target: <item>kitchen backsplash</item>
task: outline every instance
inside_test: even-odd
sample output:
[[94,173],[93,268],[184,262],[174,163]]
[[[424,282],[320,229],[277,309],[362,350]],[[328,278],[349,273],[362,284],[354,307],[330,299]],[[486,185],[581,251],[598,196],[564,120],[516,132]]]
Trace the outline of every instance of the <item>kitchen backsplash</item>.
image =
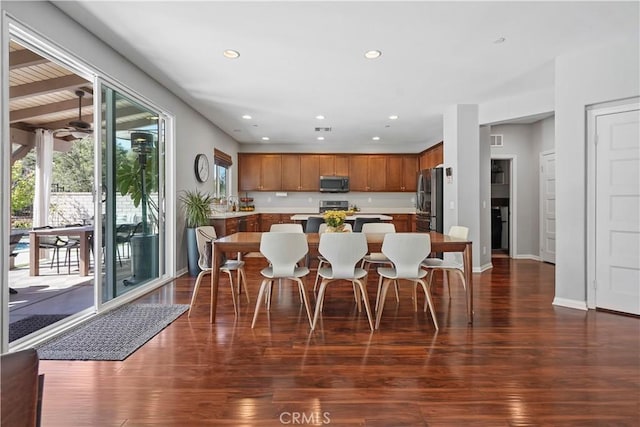
[[351,205],[355,205],[364,213],[382,213],[386,212],[401,213],[409,213],[415,211],[415,193],[391,193],[359,192],[337,193],[302,192],[241,192],[239,196],[243,198],[246,194],[254,199],[253,203],[258,211],[265,212],[276,212],[280,209],[286,209],[286,211],[296,210],[300,213],[318,213],[319,200],[346,200]]

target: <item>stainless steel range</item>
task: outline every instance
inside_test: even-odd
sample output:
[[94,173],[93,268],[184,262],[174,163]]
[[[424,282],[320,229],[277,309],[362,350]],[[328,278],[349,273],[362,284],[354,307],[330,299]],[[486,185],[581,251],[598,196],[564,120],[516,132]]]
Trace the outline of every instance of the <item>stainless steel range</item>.
[[319,203],[319,212],[322,213],[329,210],[348,210],[349,205],[348,201],[339,201],[321,200]]

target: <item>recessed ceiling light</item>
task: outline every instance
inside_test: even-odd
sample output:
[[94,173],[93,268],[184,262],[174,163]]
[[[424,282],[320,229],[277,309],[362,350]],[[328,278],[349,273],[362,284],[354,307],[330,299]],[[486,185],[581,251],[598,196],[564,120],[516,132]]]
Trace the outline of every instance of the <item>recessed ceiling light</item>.
[[506,38],[504,37],[500,37],[493,41],[495,42],[492,43],[496,44],[500,44],[505,42],[506,40]]
[[317,137],[318,142],[319,141],[321,141],[325,140],[325,138],[321,136],[319,137]]
[[368,59],[375,59],[379,58],[382,54],[382,52],[378,50],[370,50],[366,52],[365,52],[364,56]]
[[270,139],[270,138],[265,136],[265,137],[260,138],[264,141],[269,141]]
[[317,114],[316,119],[321,120],[325,119],[325,116],[321,115],[318,115]]
[[248,120],[252,119],[252,117],[253,116],[249,115],[246,114],[242,116],[242,118]]
[[375,136],[371,138],[373,139],[372,140],[376,141],[380,140],[380,137],[376,136]]
[[396,120],[400,117],[397,115],[390,115],[389,118],[391,120]]
[[223,56],[224,56],[229,59],[237,59],[240,55],[240,53],[238,51],[230,49],[228,49],[223,51]]

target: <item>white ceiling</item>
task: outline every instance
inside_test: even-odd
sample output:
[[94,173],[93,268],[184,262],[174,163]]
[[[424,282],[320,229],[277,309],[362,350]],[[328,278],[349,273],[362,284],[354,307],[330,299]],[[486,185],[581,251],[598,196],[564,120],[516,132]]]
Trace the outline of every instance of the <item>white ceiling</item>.
[[[293,150],[309,143],[318,151],[356,151],[365,147],[378,151],[415,151],[418,146],[424,148],[442,140],[442,112],[448,105],[483,102],[537,89],[554,87],[554,57],[615,39],[639,36],[638,2],[369,2],[357,1],[241,2],[237,1],[149,2],[53,1],[55,5],[105,41],[207,117],[239,143],[290,144]],[[332,127],[324,142],[316,142],[316,127]],[[378,60],[364,59],[364,52],[371,49],[383,51]],[[226,49],[236,49],[241,56],[233,61],[221,54]],[[394,113],[400,117],[395,122],[387,118]],[[250,121],[240,118],[246,113],[253,117]],[[493,43],[502,36],[505,43]],[[316,120],[318,113],[327,119]],[[261,142],[264,135],[271,141]]]

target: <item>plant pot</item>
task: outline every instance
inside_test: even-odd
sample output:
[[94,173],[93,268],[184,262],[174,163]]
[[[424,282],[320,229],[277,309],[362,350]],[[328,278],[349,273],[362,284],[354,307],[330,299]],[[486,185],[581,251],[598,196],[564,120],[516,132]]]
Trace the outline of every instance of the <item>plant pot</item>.
[[196,235],[196,228],[186,228],[187,236],[188,263],[189,274],[192,276],[197,276],[201,270],[198,264],[199,256]]

